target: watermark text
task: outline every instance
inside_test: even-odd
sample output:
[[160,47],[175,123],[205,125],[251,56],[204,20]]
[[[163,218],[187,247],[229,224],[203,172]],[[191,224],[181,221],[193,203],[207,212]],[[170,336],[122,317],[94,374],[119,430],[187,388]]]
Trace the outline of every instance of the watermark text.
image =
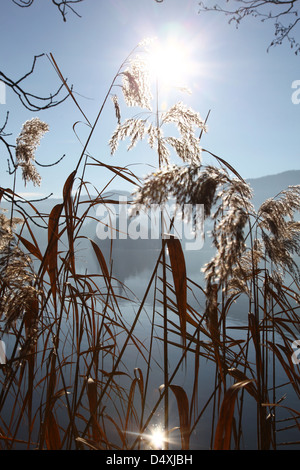
[[6,88],[4,82],[3,83],[0,79],[0,105],[2,104],[6,104]]
[[296,340],[292,343],[292,348],[296,350],[295,351],[292,355],[292,362],[295,364],[300,364],[300,339]]
[[300,104],[300,80],[294,80],[292,83],[292,88],[296,90],[292,93],[291,99],[293,104]]
[[6,364],[6,347],[4,341],[1,341],[0,339],[0,365]]
[[126,197],[119,197],[119,204],[105,204],[98,206],[96,214],[99,221],[96,228],[96,234],[99,240],[109,239],[113,239],[123,240],[128,239],[135,240],[139,239],[150,240],[157,240],[161,238],[167,239],[173,236],[182,241],[183,249],[188,250],[198,250],[202,248],[204,243],[204,208],[203,204],[194,205],[186,204],[182,210],[178,205],[169,203],[163,206],[156,204],[151,205],[150,208],[144,208],[137,210],[132,208]]

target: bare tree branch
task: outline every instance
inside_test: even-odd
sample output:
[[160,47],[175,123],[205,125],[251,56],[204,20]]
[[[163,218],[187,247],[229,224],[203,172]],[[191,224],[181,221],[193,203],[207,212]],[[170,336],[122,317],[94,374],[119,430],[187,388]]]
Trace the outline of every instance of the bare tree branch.
[[300,44],[294,37],[297,25],[300,20],[299,15],[299,0],[223,0],[223,6],[218,3],[213,6],[207,6],[208,1],[199,1],[200,9],[198,13],[212,11],[222,13],[229,17],[229,23],[233,22],[238,27],[243,19],[247,17],[254,17],[262,21],[273,21],[275,29],[274,39],[270,43],[269,47],[282,44],[286,39],[297,55],[300,51]]
[[[57,7],[62,16],[64,21],[66,21],[66,17],[68,9],[78,16],[79,18],[80,16],[76,11],[73,4],[77,4],[82,2],[85,0],[60,0],[62,1],[51,0],[53,4]],[[34,0],[12,0],[13,3],[22,8],[26,8],[31,6],[34,2]]]
[[10,88],[16,93],[24,107],[31,111],[38,111],[47,109],[56,106],[64,101],[69,96],[67,95],[59,100],[54,100],[58,96],[64,85],[61,85],[55,93],[45,97],[42,97],[29,92],[20,86],[21,82],[24,82],[26,78],[33,74],[37,60],[46,54],[41,54],[34,57],[33,63],[30,71],[25,74],[20,78],[16,80],[14,80],[8,77],[2,72],[0,70],[0,79],[4,84]]
[[[40,96],[30,92],[26,89],[25,84],[26,79],[34,73],[36,64],[38,60],[46,54],[35,55],[30,70],[18,79],[13,79],[9,77],[2,71],[0,71],[0,82],[11,89],[18,97],[24,107],[30,111],[36,112],[48,109],[58,105],[65,101],[70,94],[60,97],[60,93],[65,84],[62,84],[52,95],[51,93],[47,96]],[[7,112],[4,123],[0,129],[0,144],[3,144],[7,155],[8,173],[11,174],[15,173],[17,167],[14,156],[16,146],[14,144],[10,144],[7,139],[11,134],[6,133],[5,131],[8,121],[9,112]],[[80,16],[75,10],[75,5],[84,1],[85,0],[51,0],[53,5],[57,7],[65,22],[68,10],[79,16]],[[34,0],[11,0],[14,4],[22,8],[29,8],[34,2]],[[41,166],[52,166],[57,164],[65,157],[63,156],[54,163],[46,165],[38,164]]]
[[[22,86],[24,81],[32,74],[33,74],[37,60],[45,54],[40,54],[42,55],[35,56],[30,70],[17,80],[13,80],[0,71],[0,80],[18,96],[23,106],[29,110],[35,112],[51,108],[60,104],[68,98],[68,94],[59,99],[57,99],[64,85],[60,86],[55,93],[48,96],[39,96],[29,92]],[[4,146],[8,155],[8,170],[9,174],[13,174],[17,168],[16,166],[14,157],[15,145],[8,143],[7,137],[11,135],[5,132],[8,122],[9,112],[7,112],[5,121],[0,130],[0,141]],[[57,161],[58,163],[62,158]]]
[[2,142],[5,147],[8,154],[9,158],[7,161],[8,165],[8,170],[9,174],[11,174],[16,170],[11,170],[11,165],[15,168],[14,158],[13,154],[15,146],[7,142],[6,138],[12,134],[5,133],[5,129],[6,127],[8,122],[9,112],[7,112],[4,124],[3,125],[0,129],[0,142]]

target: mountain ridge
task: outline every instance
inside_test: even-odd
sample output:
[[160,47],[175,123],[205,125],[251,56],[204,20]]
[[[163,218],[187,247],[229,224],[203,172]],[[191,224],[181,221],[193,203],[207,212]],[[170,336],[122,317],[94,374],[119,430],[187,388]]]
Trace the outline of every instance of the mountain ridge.
[[276,197],[280,192],[286,189],[290,186],[299,185],[300,183],[300,170],[288,170],[283,172],[275,174],[266,175],[261,177],[255,178],[250,178],[245,180],[250,185],[252,189],[254,194],[253,198],[253,202],[256,209],[267,199],[272,197]]
[[[280,173],[266,175],[255,178],[247,178],[246,181],[251,187],[253,191],[253,203],[256,209],[268,198],[276,197],[277,194],[291,186],[300,184],[300,170],[288,170]],[[34,206],[36,201],[38,210],[45,213],[49,212],[54,205],[62,202],[62,197],[51,197],[44,200],[35,200],[31,198],[29,199]],[[124,190],[112,189],[102,194],[102,198],[110,198],[118,196],[127,196],[129,201],[131,196],[130,192]],[[1,200],[0,206],[8,208],[11,204],[7,201]],[[88,201],[88,195],[81,195],[81,201],[85,200]],[[92,195],[91,198],[97,197]]]

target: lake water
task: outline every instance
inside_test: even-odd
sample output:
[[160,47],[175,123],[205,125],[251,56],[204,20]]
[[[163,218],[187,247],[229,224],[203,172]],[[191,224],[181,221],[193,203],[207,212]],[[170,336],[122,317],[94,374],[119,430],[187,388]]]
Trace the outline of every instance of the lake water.
[[[159,396],[159,386],[164,383],[163,371],[159,368],[163,366],[162,317],[162,309],[157,302],[155,321],[156,337],[161,339],[155,339],[153,350],[151,377],[149,384],[149,393],[148,404],[149,412]],[[243,328],[248,326],[248,302],[245,298],[232,305],[226,321],[228,335],[234,340],[246,340],[247,330]],[[203,407],[215,388],[215,365],[203,357],[200,357],[197,401],[196,408],[200,411]],[[245,449],[255,449],[257,444],[256,439],[256,418],[257,408],[253,398],[245,393],[243,413],[243,435],[240,446]],[[211,445],[210,439],[213,405],[212,400],[195,429],[190,441],[191,449],[209,449]],[[194,356],[191,352],[182,364],[177,373],[172,383],[183,387],[190,401],[194,385]],[[151,332],[153,309],[153,289],[149,294],[135,331],[136,336],[142,340],[143,344],[148,345]],[[136,276],[132,276],[125,280],[128,290],[122,291],[129,296],[135,293],[136,297],[141,299],[151,276],[151,271],[145,271]],[[278,389],[276,393],[276,401],[287,393],[287,397],[283,404],[299,411],[299,400],[291,386],[287,385]],[[143,371],[146,370],[144,362],[134,348],[125,354],[125,363],[132,367],[140,367]],[[129,302],[120,302],[120,310],[131,326],[139,306],[138,300],[135,307]],[[169,345],[169,372],[171,376],[181,356],[180,347]],[[199,291],[195,290],[194,294],[189,296],[190,304],[201,314],[205,309],[205,298]],[[299,432],[296,428],[277,432],[279,443],[299,440]],[[170,391],[170,428],[179,426],[177,405],[174,397]],[[285,384],[287,379],[280,365],[276,359],[276,384]],[[154,418],[155,423],[162,424],[163,416],[163,401]],[[252,346],[250,346],[249,355],[249,363],[253,362],[253,368],[255,371],[255,354]],[[179,430],[173,433],[174,443],[169,446],[176,448],[180,439]],[[179,345],[180,341],[178,335],[170,333],[168,337],[169,341]],[[289,413],[278,407],[276,411],[278,419],[283,419]],[[178,325],[178,317],[168,310],[168,318]],[[284,446],[283,448],[300,449],[299,445]],[[285,423],[278,424],[278,430],[285,427]],[[271,356],[269,362],[270,372],[272,367]],[[275,341],[280,343],[280,338],[276,336]],[[193,273],[201,278],[200,272]],[[272,392],[270,392],[270,400],[272,400]]]
[[[158,247],[145,248],[142,242],[139,250],[133,249],[129,242],[125,247],[116,247],[114,254],[113,273],[116,279],[113,283],[116,293],[119,297],[119,312],[130,329],[156,262],[159,251]],[[163,366],[162,318],[161,305],[157,302],[154,322],[155,330],[145,419],[160,396],[159,387],[164,383]],[[200,412],[215,388],[215,365],[203,357],[200,357],[197,403],[195,404],[196,414]],[[233,339],[246,340],[246,331],[242,328],[248,325],[248,302],[242,299],[230,308],[227,319],[227,330]],[[256,403],[246,392],[243,411],[243,436],[241,447],[245,449],[256,449]],[[211,429],[213,405],[213,399],[201,417],[191,437],[190,444],[191,449],[209,449],[211,445]],[[152,285],[134,333],[144,346],[146,356],[151,335],[152,323],[154,290]],[[197,283],[202,284],[203,279],[201,271],[202,266],[211,258],[211,250],[204,250],[186,252],[187,275]],[[190,401],[194,385],[194,355],[190,352],[171,383],[183,387]],[[147,369],[145,362],[134,346],[129,346],[123,358],[124,367],[132,377],[135,368],[140,367],[145,378]],[[94,253],[82,243],[77,247],[83,273],[87,267],[90,272],[98,272]],[[180,339],[175,333],[169,333],[168,339],[176,345],[169,345],[169,375],[171,376],[181,356]],[[299,400],[290,385],[279,388],[276,394],[277,400],[287,392],[286,405],[299,411]],[[193,293],[189,291],[188,300],[201,317],[205,310],[205,298],[199,289],[195,288]],[[292,429],[277,432],[279,442],[299,441],[299,431]],[[179,425],[177,403],[170,391],[170,429]],[[163,421],[163,400],[152,419],[152,424],[162,425]],[[287,381],[278,362],[276,362],[276,384],[283,384]],[[169,448],[180,448],[180,434],[178,430],[172,433],[172,442]],[[101,248],[109,266],[109,244],[101,243]],[[68,424],[68,417],[64,407],[60,415],[62,428]],[[3,417],[9,419],[12,401],[7,400],[5,407]],[[290,414],[278,407],[277,415],[278,420]],[[168,309],[168,319],[178,324],[178,318]],[[72,372],[67,379],[71,390],[74,379]],[[254,350],[249,350],[249,359],[254,361]],[[299,444],[282,448],[300,449]],[[106,359],[105,366],[108,371],[110,366],[109,359]],[[107,411],[115,412],[110,404]],[[283,428],[286,424],[278,424],[278,429]],[[22,438],[22,429],[18,438]]]

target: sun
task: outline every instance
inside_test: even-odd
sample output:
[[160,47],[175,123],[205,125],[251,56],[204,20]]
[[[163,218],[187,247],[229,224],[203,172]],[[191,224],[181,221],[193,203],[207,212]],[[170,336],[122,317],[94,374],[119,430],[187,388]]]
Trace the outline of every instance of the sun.
[[187,86],[186,82],[190,73],[192,72],[192,61],[190,56],[190,52],[186,44],[175,38],[171,37],[163,43],[156,41],[149,47],[147,61],[149,72],[152,78],[159,81],[160,85],[177,86]]
[[147,444],[151,449],[160,450],[164,450],[167,442],[166,432],[165,434],[163,427],[159,425],[154,425],[149,431],[149,432],[143,434],[142,437],[148,444]]
[[159,427],[157,427],[151,431],[150,442],[150,444],[154,449],[159,450],[163,450],[164,448],[165,439],[166,439],[164,431]]

